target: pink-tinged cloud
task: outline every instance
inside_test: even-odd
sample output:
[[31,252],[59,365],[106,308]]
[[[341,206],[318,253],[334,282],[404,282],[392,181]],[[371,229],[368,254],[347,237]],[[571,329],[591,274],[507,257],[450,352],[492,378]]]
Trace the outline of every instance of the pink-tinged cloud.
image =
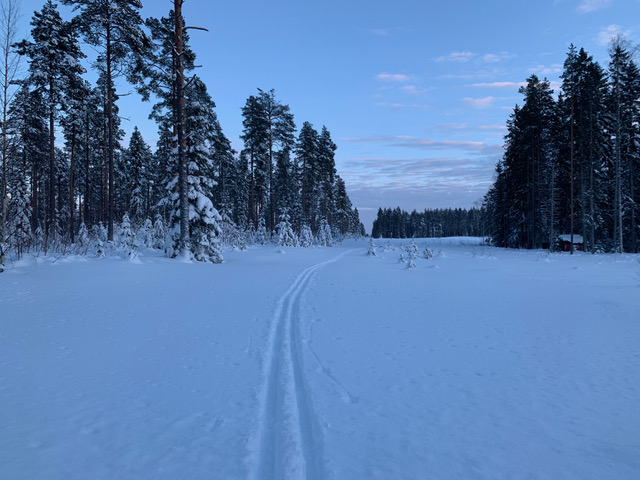
[[440,141],[418,138],[410,136],[391,136],[380,135],[364,138],[341,138],[340,140],[345,142],[364,143],[372,143],[381,144],[387,147],[393,147],[415,149],[430,151],[438,150],[463,151],[480,156],[500,156],[503,151],[502,145],[492,144],[487,144],[483,142],[465,141]]

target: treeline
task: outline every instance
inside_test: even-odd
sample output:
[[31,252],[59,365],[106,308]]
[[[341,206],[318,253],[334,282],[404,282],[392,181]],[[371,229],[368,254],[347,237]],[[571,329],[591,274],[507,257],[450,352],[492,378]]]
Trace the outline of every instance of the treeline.
[[433,237],[470,236],[478,237],[486,235],[485,226],[485,213],[483,209],[474,208],[468,209],[426,209],[422,212],[413,211],[409,213],[398,208],[392,209],[379,209],[372,230],[372,238],[420,238]]
[[[0,150],[2,157],[2,235],[0,243],[18,255],[30,249],[64,248],[77,242],[80,231],[112,243],[123,223],[132,230],[149,231],[152,224],[166,233],[165,248],[169,256],[183,255],[203,261],[221,262],[220,244],[223,239],[234,237],[242,242],[268,240],[284,230],[297,237],[363,234],[363,226],[347,194],[345,184],[336,171],[334,158],[336,147],[326,127],[318,131],[306,121],[298,133],[289,106],[279,102],[273,90],[250,95],[243,109],[243,148],[237,153],[223,132],[215,112],[215,104],[203,80],[193,73],[197,64],[182,14],[183,0],[175,0],[166,17],[141,20],[139,0],[60,0],[73,7],[76,17],[63,21],[56,4],[49,0],[32,16],[30,39],[16,40],[19,0],[2,0],[0,19],[0,106],[3,115]],[[115,81],[119,75],[131,83],[144,100],[155,99],[149,115],[158,124],[159,138],[154,152],[135,127],[125,148]],[[97,54],[92,65],[99,77],[95,86],[86,80],[81,39]],[[24,78],[16,78],[20,63],[28,65]]]
[[604,69],[583,49],[578,50],[572,45],[565,60],[560,93],[556,101],[548,80],[532,75],[520,92],[524,97],[522,106],[517,105],[508,121],[504,157],[497,163],[495,182],[485,198],[484,205],[487,211],[491,236],[495,245],[519,248],[555,248],[559,234],[581,234],[586,251],[639,252],[640,207],[640,73],[629,49],[619,40],[612,44],[608,69]]

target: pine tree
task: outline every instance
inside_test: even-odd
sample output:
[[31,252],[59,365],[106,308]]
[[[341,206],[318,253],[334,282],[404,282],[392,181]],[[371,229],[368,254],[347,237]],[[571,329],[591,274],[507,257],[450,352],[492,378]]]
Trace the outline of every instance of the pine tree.
[[33,41],[24,40],[16,44],[16,52],[29,58],[29,77],[27,82],[40,91],[48,112],[49,134],[49,174],[47,219],[45,232],[47,240],[56,228],[56,220],[55,187],[56,180],[55,157],[55,122],[59,109],[65,105],[65,95],[69,87],[69,83],[75,81],[74,77],[84,72],[84,68],[80,65],[79,60],[84,57],[79,46],[76,35],[69,22],[63,22],[56,5],[51,0],[47,0],[40,12],[35,12],[31,22],[32,27],[31,34]]
[[114,79],[120,71],[130,72],[133,57],[144,52],[148,40],[141,28],[142,21],[139,12],[143,4],[138,0],[62,0],[63,5],[71,5],[80,12],[74,19],[74,24],[77,25],[87,43],[101,49],[97,59],[97,64],[104,75],[106,98],[107,140],[106,145],[108,169],[108,240],[113,241],[114,225],[115,189],[114,181],[115,171],[114,157],[116,148],[114,117],[115,93]]
[[1,138],[0,153],[1,157],[0,216],[0,266],[5,265],[5,245],[7,238],[8,188],[8,169],[10,141],[8,129],[8,118],[9,108],[13,95],[10,89],[18,71],[19,65],[19,57],[15,52],[12,46],[16,39],[19,16],[19,0],[1,0],[0,6],[0,107],[2,111],[1,126]]
[[69,236],[71,243],[75,243],[75,236],[76,210],[82,211],[76,208],[76,201],[80,193],[77,180],[83,173],[86,182],[86,171],[89,167],[82,160],[90,155],[90,148],[86,141],[92,133],[85,129],[91,129],[93,125],[87,121],[87,116],[93,115],[92,92],[90,84],[76,75],[68,78],[65,114],[61,120],[66,142],[65,146],[69,154],[69,184],[67,208],[69,212]]
[[295,126],[289,106],[281,104],[275,97],[275,92],[273,89],[268,92],[258,89],[259,93],[258,100],[261,105],[261,111],[265,117],[262,123],[266,129],[265,136],[268,142],[268,151],[269,157],[268,172],[269,215],[268,227],[273,230],[275,223],[275,208],[276,202],[273,176],[274,170],[274,148],[278,147],[289,150],[293,147]]
[[249,213],[248,218],[251,223],[257,227],[258,221],[264,213],[263,211],[266,203],[269,158],[268,141],[268,131],[263,106],[258,96],[250,96],[242,110],[244,130],[241,138],[244,142],[243,156],[248,159],[250,179]]

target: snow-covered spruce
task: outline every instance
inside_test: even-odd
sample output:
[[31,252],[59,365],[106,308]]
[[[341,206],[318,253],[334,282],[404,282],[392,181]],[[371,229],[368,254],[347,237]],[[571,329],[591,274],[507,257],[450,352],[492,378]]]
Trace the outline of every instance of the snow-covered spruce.
[[280,222],[277,226],[278,239],[278,244],[281,246],[289,246],[294,247],[298,246],[298,240],[291,226],[289,216],[286,212],[280,215]]
[[326,219],[321,219],[320,225],[317,237],[318,243],[321,246],[325,246],[329,247],[333,246],[333,238],[331,228],[328,223]]
[[85,254],[90,244],[90,237],[89,232],[84,221],[80,225],[77,237],[76,238],[76,242],[77,248],[81,249]]
[[177,176],[166,186],[171,194],[172,210],[170,220],[170,231],[166,250],[169,257],[183,256],[188,260],[218,263],[223,261],[221,246],[222,231],[221,226],[222,219],[219,213],[213,206],[214,188],[217,184],[214,179],[215,175],[214,155],[217,133],[216,129],[217,119],[213,110],[214,104],[204,84],[198,77],[194,78],[185,90],[186,100],[186,126],[187,137],[186,141],[187,171],[187,200],[189,205],[187,245],[181,245],[180,224],[180,211]]
[[410,243],[406,248],[406,251],[410,259],[414,259],[418,258],[419,254],[418,249],[417,247],[414,239],[412,239]]
[[255,233],[255,243],[262,245],[266,245],[269,241],[269,236],[266,228],[265,221],[262,216],[259,220],[258,227]]
[[151,235],[152,239],[151,247],[157,249],[163,249],[165,246],[167,232],[161,215],[157,214],[154,221],[152,233]]
[[118,236],[119,246],[125,250],[129,259],[135,262],[138,258],[136,236],[131,226],[129,215],[125,212],[119,229]]
[[432,259],[434,255],[434,251],[433,250],[429,248],[429,246],[427,242],[425,242],[425,244],[423,252],[423,258],[428,259]]
[[376,256],[376,253],[375,246],[373,241],[373,237],[371,237],[369,241],[367,255],[370,256]]
[[314,245],[314,239],[313,234],[310,227],[306,224],[304,224],[301,229],[299,237],[299,242],[301,247],[306,247],[304,248],[310,247]]
[[223,260],[220,243],[222,232],[220,225],[222,219],[210,200],[201,190],[200,178],[194,175],[189,175],[189,237],[189,245],[181,245],[180,241],[178,197],[177,192],[174,196],[176,201],[172,217],[173,225],[169,232],[166,252],[169,257],[174,258],[182,254],[186,255],[184,259],[216,263],[221,263]]
[[244,233],[235,223],[230,217],[226,211],[223,211],[221,215],[222,221],[221,225],[222,231],[222,244],[230,246],[242,250],[246,250],[247,247]]
[[31,231],[30,217],[32,213],[32,209],[29,201],[28,190],[26,179],[21,177],[15,193],[10,202],[9,207],[9,213],[8,217],[12,219],[10,226],[10,230],[9,235],[15,248],[18,258],[29,249],[33,242]]
[[153,244],[153,225],[150,219],[146,218],[143,223],[142,226],[136,235],[136,241],[139,246],[143,246],[146,248],[152,248]]

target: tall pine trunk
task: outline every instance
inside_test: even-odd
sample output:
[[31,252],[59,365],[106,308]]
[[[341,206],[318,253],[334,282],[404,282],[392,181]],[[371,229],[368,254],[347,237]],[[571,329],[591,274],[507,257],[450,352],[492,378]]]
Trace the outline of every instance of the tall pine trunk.
[[174,0],[175,31],[176,41],[176,89],[177,141],[179,176],[178,180],[179,188],[180,230],[180,241],[183,254],[188,254],[190,248],[189,243],[189,214],[188,191],[188,177],[186,153],[185,124],[184,66],[183,51],[183,27],[182,6],[185,0]]
[[89,147],[90,143],[89,138],[89,132],[90,122],[89,111],[87,110],[85,121],[85,169],[85,186],[84,199],[84,218],[85,226],[89,227],[90,223],[90,154]]
[[74,180],[75,158],[75,131],[72,134],[70,149],[70,162],[69,185],[70,183],[69,192],[69,208],[70,214],[69,227],[70,239],[71,243],[75,243],[74,214],[75,209],[74,192]]
[[113,115],[113,89],[112,66],[112,60],[111,29],[109,25],[106,30],[106,62],[107,98],[108,110],[107,115],[108,143],[107,147],[108,151],[108,206],[107,210],[108,224],[108,240],[113,242],[114,232],[114,148]]
[[[55,107],[51,97],[49,100],[50,105],[49,106],[49,201],[45,237],[46,237],[44,249],[46,253],[49,241],[55,234],[56,211],[55,202],[55,185],[56,181],[55,168],[55,133],[54,129]],[[53,82],[50,80],[49,89],[50,98],[53,94]]]

